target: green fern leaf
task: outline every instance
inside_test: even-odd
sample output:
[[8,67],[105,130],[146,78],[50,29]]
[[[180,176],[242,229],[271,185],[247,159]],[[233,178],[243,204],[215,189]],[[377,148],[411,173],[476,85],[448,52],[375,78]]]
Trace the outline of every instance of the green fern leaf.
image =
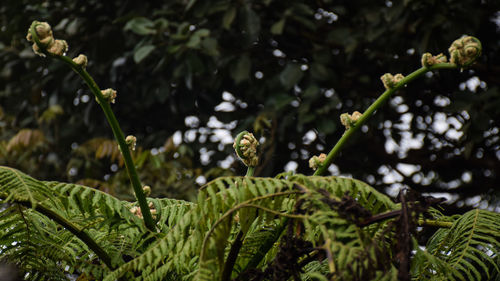
[[489,278],[500,273],[499,265],[495,261],[500,251],[500,214],[484,210],[472,210],[457,218],[450,229],[440,229],[431,238],[427,244],[425,250],[419,250],[415,258],[414,265],[414,276],[423,276],[431,280],[439,280],[443,278],[447,278],[451,280],[482,280],[485,278]]

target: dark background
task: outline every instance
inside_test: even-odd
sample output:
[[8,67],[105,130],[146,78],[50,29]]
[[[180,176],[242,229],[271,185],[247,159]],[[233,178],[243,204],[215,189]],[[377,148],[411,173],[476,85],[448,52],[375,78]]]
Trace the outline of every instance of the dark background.
[[99,107],[82,81],[62,63],[35,56],[24,36],[32,20],[48,21],[52,26],[56,38],[68,40],[70,58],[84,52],[89,58],[88,70],[102,89],[112,87],[118,91],[117,103],[112,106],[125,133],[137,135],[139,148],[135,155],[143,183],[153,186],[153,195],[192,199],[199,184],[218,176],[244,173],[244,168],[235,158],[228,136],[248,129],[264,140],[258,176],[273,176],[289,167],[300,173],[311,174],[308,164],[309,157],[329,150],[343,134],[338,115],[345,112],[364,111],[384,90],[379,77],[386,72],[407,74],[420,67],[420,57],[424,52],[445,53],[452,41],[465,34],[478,37],[483,45],[483,54],[475,65],[463,71],[443,70],[420,78],[391,99],[347,146],[330,170],[333,175],[346,175],[361,179],[393,196],[404,185],[425,193],[450,198],[448,212],[462,212],[473,206],[499,211],[500,129],[500,1],[367,1],[243,1],[43,1],[3,0],[0,6],[0,164],[18,168],[37,178],[85,183],[127,199],[132,198],[111,132]]

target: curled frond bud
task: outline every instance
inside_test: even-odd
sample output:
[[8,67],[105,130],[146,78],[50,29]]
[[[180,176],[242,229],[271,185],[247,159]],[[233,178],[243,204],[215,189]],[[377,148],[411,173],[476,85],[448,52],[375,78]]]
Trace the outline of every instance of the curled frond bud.
[[39,38],[39,40],[42,40],[47,37],[53,37],[53,32],[52,34],[51,26],[46,22],[37,22],[35,28],[35,30]]
[[80,66],[84,69],[85,69],[88,63],[88,60],[86,56],[82,54],[81,54],[77,57],[73,58],[73,62]]
[[430,67],[435,64],[442,63],[446,63],[447,61],[447,57],[441,53],[435,56],[429,53],[424,53],[421,60],[422,66],[427,68]]
[[357,121],[358,121],[361,116],[362,118],[362,113],[361,113],[357,111],[355,111],[351,116],[352,121],[356,122]]
[[450,57],[450,62],[460,67],[466,67],[473,63],[481,54],[482,50],[482,46],[480,41],[476,38],[472,36],[465,36],[458,39],[453,42],[449,49]]
[[313,157],[309,159],[309,167],[313,169],[313,170],[317,170],[319,166],[321,166],[326,160],[327,155],[323,153],[322,153],[318,156],[313,156]]
[[68,45],[66,41],[64,40],[55,40],[52,44],[51,43],[47,49],[47,52],[52,54],[55,55],[61,56],[65,54],[68,49]]
[[[128,210],[136,216],[142,219],[143,217],[142,211],[140,207],[138,206],[134,206]],[[154,204],[151,202],[149,202],[148,206],[152,215],[153,219],[156,219],[157,210],[154,208]]]
[[26,38],[29,42],[33,42],[33,51],[37,54],[41,56],[45,56],[45,53],[50,53],[50,54],[59,56],[64,55],[68,48],[68,44],[63,40],[55,40],[50,26],[47,22],[42,22],[34,21],[28,31]]
[[347,113],[344,113],[340,115],[340,119],[342,124],[346,129],[347,130],[354,126],[355,124],[359,119],[362,115],[362,113],[356,111],[351,115]]
[[381,76],[381,79],[383,83],[385,88],[388,89],[392,88],[393,86],[392,79],[393,81],[393,75],[389,73],[385,73],[385,74]]
[[110,88],[106,89],[101,91],[101,92],[104,98],[105,99],[109,102],[111,103],[115,103],[115,100],[117,96],[117,92],[114,90]]
[[135,150],[137,138],[136,137],[132,135],[128,135],[125,140],[126,143],[131,151],[134,151]]
[[397,74],[395,75],[393,80],[394,84],[396,84],[403,80],[404,78],[405,77],[401,74]]
[[[43,44],[45,45],[47,41],[52,41],[50,40],[45,40],[48,39],[53,38],[52,30],[51,29],[50,25],[46,22],[42,22],[34,21],[35,31],[39,41]],[[27,41],[32,42],[34,42],[33,37],[31,31],[31,26],[29,30],[26,37]]]
[[33,43],[32,47],[33,51],[36,55],[38,55],[42,57],[45,57],[45,55],[41,50],[36,43]]
[[45,56],[45,55],[33,38],[31,27],[32,29],[34,26],[34,31],[42,48],[48,48],[53,44],[54,40],[51,28],[49,24],[45,22],[34,21],[32,25],[28,31],[26,38],[28,42],[33,42],[32,46],[34,53],[41,56]]
[[422,55],[421,62],[422,66],[425,67],[429,67],[433,65],[433,61],[432,59],[433,57],[431,53],[425,53]]
[[235,149],[236,153],[245,165],[249,167],[253,167],[257,166],[258,162],[257,150],[259,143],[252,133],[246,132],[248,131],[243,131],[237,136],[234,142],[233,147]]
[[151,187],[147,185],[146,185],[142,187],[143,191],[145,195],[145,196],[149,196],[151,193]]
[[386,89],[391,89],[395,87],[397,83],[398,83],[405,78],[404,77],[402,74],[397,74],[393,76],[393,75],[389,73],[386,73],[380,77]]

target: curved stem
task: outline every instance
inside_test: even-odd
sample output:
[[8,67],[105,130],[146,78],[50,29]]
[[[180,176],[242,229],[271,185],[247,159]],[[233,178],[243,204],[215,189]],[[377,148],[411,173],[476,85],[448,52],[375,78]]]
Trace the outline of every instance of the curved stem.
[[427,226],[445,228],[450,228],[453,226],[453,222],[435,220],[421,219],[420,218],[417,222],[418,225],[421,226]]
[[[53,220],[57,223],[62,226],[73,234],[86,244],[99,258],[108,268],[112,270],[117,268],[112,264],[111,259],[104,249],[99,246],[95,240],[84,230],[75,225],[70,221],[66,220],[64,217],[43,205],[39,204],[33,205],[31,201],[28,200],[10,199],[9,202],[19,204],[38,212]],[[6,199],[6,196],[0,195],[0,199]]]
[[398,90],[407,84],[431,70],[444,69],[455,69],[458,67],[454,64],[448,63],[440,63],[427,68],[423,67],[413,72],[400,81],[394,88],[388,89],[375,101],[372,104],[362,115],[350,129],[348,129],[328,154],[325,160],[318,168],[313,175],[318,176],[324,174],[328,167],[339,153],[345,144],[368,120],[375,112],[379,108]]
[[[234,265],[235,264],[238,257],[238,254],[241,249],[246,233],[245,233],[241,230],[240,230],[237,235],[230,249],[228,256],[224,265],[221,280],[224,281],[228,281],[230,280]],[[249,166],[247,169],[246,175],[244,176],[249,177],[253,176],[255,170],[255,166]]]
[[245,234],[240,230],[236,237],[230,250],[223,269],[222,274],[221,280],[224,281],[228,281],[230,280],[234,265],[237,259],[238,255],[239,252],[242,246]]
[[[402,210],[400,209],[398,210],[394,210],[374,215],[361,222],[357,224],[359,227],[363,227],[386,220],[398,217],[402,214]],[[452,222],[435,220],[422,219],[418,219],[417,221],[417,225],[420,226],[425,226],[445,228],[451,228],[453,224]]]
[[34,21],[30,28],[30,32],[34,41],[46,55],[59,59],[69,65],[86,83],[96,98],[104,113],[122,153],[127,171],[143,216],[146,227],[151,231],[155,231],[155,223],[153,219],[140,181],[127,144],[126,143],[124,135],[114,114],[107,100],[103,96],[100,89],[88,72],[79,65],[72,61],[69,57],[65,56],[52,55],[46,51],[43,45],[42,45],[36,32],[36,24]]
[[71,68],[81,76],[97,99],[104,113],[122,153],[128,174],[143,216],[146,227],[151,231],[155,231],[155,224],[153,219],[144,193],[142,189],[142,185],[139,179],[128,145],[126,144],[125,137],[115,116],[108,101],[103,96],[99,88],[87,71],[75,63],[69,58],[65,56],[57,57],[57,58],[70,65]]
[[255,167],[253,166],[249,166],[247,169],[246,175],[244,176],[248,177],[252,177],[254,175]]

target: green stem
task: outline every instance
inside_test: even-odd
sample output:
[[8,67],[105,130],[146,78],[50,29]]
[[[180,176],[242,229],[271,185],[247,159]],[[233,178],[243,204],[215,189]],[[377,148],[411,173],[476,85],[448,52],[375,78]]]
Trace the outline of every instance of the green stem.
[[434,220],[420,219],[416,223],[420,226],[427,226],[445,228],[451,228],[453,225],[453,223],[451,222]]
[[115,116],[108,101],[103,96],[99,88],[87,71],[75,63],[69,58],[65,56],[62,56],[57,58],[70,65],[72,69],[82,77],[97,99],[99,104],[101,107],[111,128],[122,153],[127,171],[143,216],[146,227],[152,231],[155,231],[155,224],[153,219],[144,193],[142,189],[142,185],[140,181],[128,146],[125,140],[125,137]]
[[255,167],[251,166],[250,165],[247,169],[246,175],[244,176],[248,177],[252,177],[253,176],[255,171]]
[[238,257],[239,252],[242,246],[245,234],[240,230],[235,239],[232,245],[225,263],[223,268],[221,280],[224,281],[228,281],[230,280],[234,265],[235,264]]
[[[400,210],[394,210],[374,215],[367,219],[356,224],[360,227],[365,227],[372,224],[381,222],[382,221],[398,217],[402,214],[402,209],[398,209]],[[420,226],[428,226],[446,228],[451,228],[453,224],[452,222],[443,221],[435,220],[422,219],[418,219],[417,223],[419,227]]]
[[[84,230],[75,225],[70,221],[66,220],[64,217],[50,209],[40,204],[33,206],[32,202],[28,200],[10,199],[9,202],[19,204],[38,212],[42,214],[51,219],[69,231],[77,237],[87,245],[99,258],[108,268],[112,270],[117,268],[112,264],[110,256],[106,253],[104,249],[99,246],[95,240]],[[0,199],[6,199],[6,196],[0,195]]]
[[423,67],[413,72],[400,81],[394,88],[388,89],[368,108],[350,129],[348,129],[328,154],[325,160],[314,173],[315,176],[319,176],[325,173],[325,172],[334,159],[339,153],[347,142],[367,121],[374,113],[378,109],[398,90],[407,84],[431,70],[446,69],[455,69],[458,67],[454,64],[448,63],[440,63],[427,68]]
[[88,72],[79,65],[74,62],[67,56],[56,56],[46,52],[46,51],[42,45],[35,30],[36,25],[34,22],[29,29],[35,42],[46,55],[57,58],[70,66],[73,70],[79,74],[86,83],[96,98],[104,113],[122,153],[127,171],[143,216],[146,227],[151,231],[155,231],[155,223],[153,219],[144,193],[142,189],[142,185],[140,181],[134,164],[127,144],[126,144],[124,135],[112,110],[108,101],[103,96],[100,89]]
[[[241,249],[243,242],[246,233],[245,233],[241,230],[240,230],[237,235],[231,247],[223,269],[221,280],[224,281],[228,281],[230,280],[234,265],[235,264],[238,257],[239,252]],[[250,165],[247,169],[246,177],[250,177],[254,175],[255,167]]]

